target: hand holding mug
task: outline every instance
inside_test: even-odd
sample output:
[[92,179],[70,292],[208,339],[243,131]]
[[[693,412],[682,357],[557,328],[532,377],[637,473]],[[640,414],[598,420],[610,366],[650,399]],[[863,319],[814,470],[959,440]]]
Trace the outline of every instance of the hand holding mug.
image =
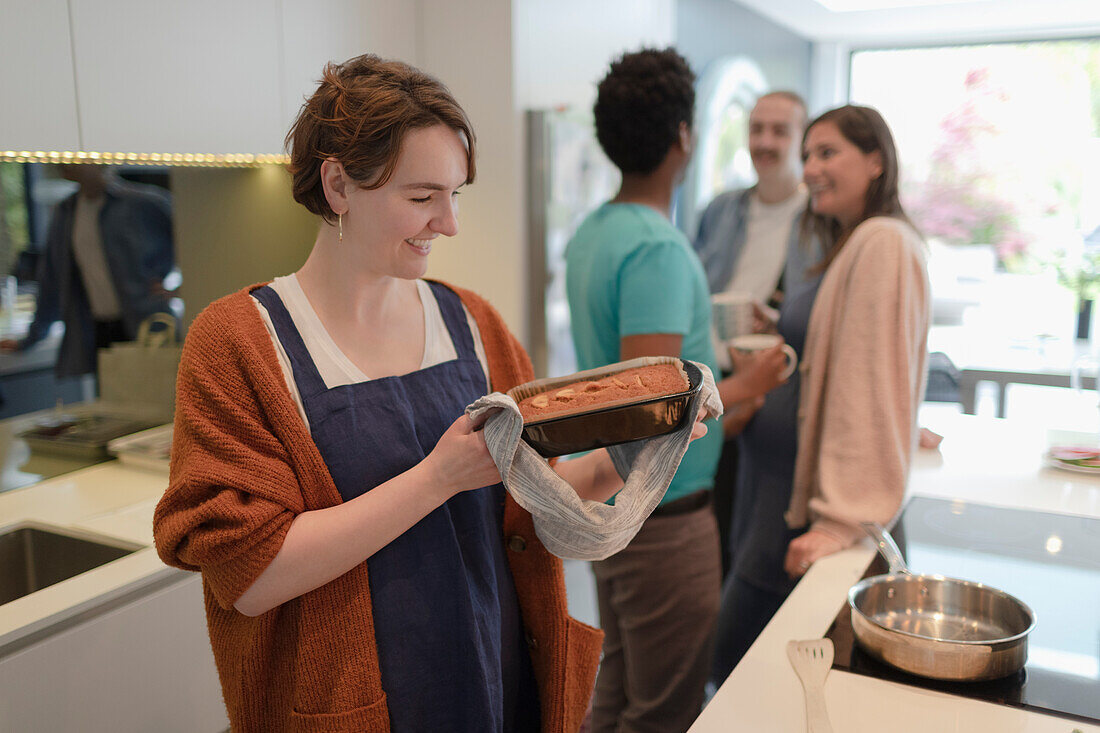
[[775,309],[757,302],[752,303],[752,333],[761,334],[777,334],[777,329],[778,313]]
[[711,298],[712,314],[712,321],[716,337],[719,342],[725,343],[738,336],[753,333],[754,313],[758,305],[751,294],[731,291],[715,293]]
[[783,342],[782,337],[777,334],[749,334],[730,340],[730,354],[735,366],[735,374],[742,375],[748,387],[756,394],[763,394],[786,381],[793,374],[798,362],[798,357],[793,348]]

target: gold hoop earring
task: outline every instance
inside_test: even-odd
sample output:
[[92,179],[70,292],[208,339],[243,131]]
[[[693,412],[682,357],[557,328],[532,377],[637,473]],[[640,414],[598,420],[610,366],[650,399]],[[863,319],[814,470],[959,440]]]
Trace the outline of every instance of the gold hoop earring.
[[343,241],[342,220],[342,214],[338,214],[338,229],[339,227],[338,241]]

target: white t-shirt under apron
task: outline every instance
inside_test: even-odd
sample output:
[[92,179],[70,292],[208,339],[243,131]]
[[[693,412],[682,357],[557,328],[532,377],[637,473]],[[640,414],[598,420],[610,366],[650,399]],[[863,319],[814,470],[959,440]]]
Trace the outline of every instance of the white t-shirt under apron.
[[[303,341],[307,350],[327,388],[370,381],[371,377],[362,372],[336,345],[309,302],[295,275],[277,277],[270,285],[280,297]],[[457,353],[451,339],[438,304],[428,283],[418,279],[416,283],[424,313],[425,337],[424,354],[419,368],[423,369],[457,358]],[[256,299],[256,305],[272,340],[289,391],[308,430],[309,424],[294,378],[289,358],[276,334],[274,326],[266,308]],[[487,359],[478,328],[469,311],[463,306],[474,344],[475,352],[489,383]]]

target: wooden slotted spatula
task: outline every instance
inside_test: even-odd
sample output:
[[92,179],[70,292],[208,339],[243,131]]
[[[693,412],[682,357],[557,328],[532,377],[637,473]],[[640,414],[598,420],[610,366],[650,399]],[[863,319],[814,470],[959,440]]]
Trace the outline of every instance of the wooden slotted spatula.
[[823,692],[824,682],[833,662],[834,650],[832,640],[822,639],[799,641],[793,640],[788,642],[787,655],[804,689],[808,733],[832,733]]

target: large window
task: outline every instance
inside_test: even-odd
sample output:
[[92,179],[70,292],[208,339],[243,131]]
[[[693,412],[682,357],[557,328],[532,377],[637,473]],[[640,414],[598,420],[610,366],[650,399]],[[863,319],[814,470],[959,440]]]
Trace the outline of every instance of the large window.
[[902,164],[902,202],[930,244],[934,313],[931,348],[945,352],[960,366],[1068,372],[1096,356],[1084,338],[1098,334],[1096,319],[1078,318],[1079,301],[1097,296],[1095,280],[1100,276],[1100,206],[1100,38],[931,48],[859,51],[852,55],[850,97],[854,103],[872,105],[883,113],[895,135]]

